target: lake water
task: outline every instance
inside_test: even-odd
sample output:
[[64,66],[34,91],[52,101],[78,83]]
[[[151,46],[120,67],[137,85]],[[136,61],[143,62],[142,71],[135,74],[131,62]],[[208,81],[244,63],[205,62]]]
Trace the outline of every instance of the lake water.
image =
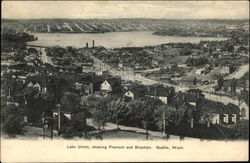
[[198,43],[202,40],[207,40],[211,41],[218,40],[225,40],[228,38],[206,37],[188,37],[168,36],[164,36],[152,35],[152,32],[148,31],[137,31],[133,32],[121,32],[101,33],[93,34],[79,33],[75,34],[69,33],[65,33],[61,34],[57,33],[29,33],[39,38],[37,41],[33,41],[28,43],[29,45],[52,46],[56,46],[56,45],[64,47],[68,46],[72,46],[78,48],[86,46],[86,42],[88,42],[90,48],[92,45],[92,40],[95,40],[95,46],[103,46],[107,48],[130,47],[138,47],[147,46],[160,45],[160,44],[173,42],[174,43],[178,42],[187,43],[187,42],[192,43]]

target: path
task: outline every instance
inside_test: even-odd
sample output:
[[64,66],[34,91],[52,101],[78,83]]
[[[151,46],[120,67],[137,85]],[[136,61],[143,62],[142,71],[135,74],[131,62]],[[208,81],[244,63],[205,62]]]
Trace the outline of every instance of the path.
[[47,24],[47,29],[50,34],[51,32],[50,27],[51,26]]
[[116,30],[114,31],[118,31],[120,30],[111,24],[107,23],[105,23],[106,25],[114,29]]
[[73,31],[74,30],[70,27],[68,23],[64,22],[64,24],[72,33]]
[[[135,127],[131,127],[120,125],[119,124],[119,128],[122,130],[127,130],[145,134],[147,130],[139,128]],[[149,130],[148,133],[152,136],[159,137],[163,139],[164,137],[162,132],[152,131]],[[108,130],[112,130],[117,129],[117,125],[113,123],[106,123],[105,128],[103,129]],[[174,135],[170,135],[170,140],[180,140],[180,136]],[[87,124],[91,126],[96,126],[94,125],[93,124],[92,119],[87,119]],[[191,139],[200,141],[201,140],[197,138],[185,137],[185,139]]]
[[97,26],[93,24],[90,24],[95,28],[97,28]]
[[79,25],[75,23],[74,25],[83,32],[87,32],[86,31],[82,29]]
[[59,25],[56,25],[57,28],[60,32],[61,28]]
[[239,67],[236,71],[226,77],[225,76],[225,80],[234,79],[232,78],[239,79],[243,76],[244,76],[245,73],[249,71],[249,64],[245,64],[247,65],[243,65]]
[[90,30],[93,31],[93,29],[87,25],[85,24],[81,24]]

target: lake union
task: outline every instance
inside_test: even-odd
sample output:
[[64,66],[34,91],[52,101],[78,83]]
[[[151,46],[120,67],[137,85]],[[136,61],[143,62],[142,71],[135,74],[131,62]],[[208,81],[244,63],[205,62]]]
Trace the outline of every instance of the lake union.
[[151,46],[158,45],[166,43],[175,43],[179,42],[184,43],[198,43],[201,41],[214,41],[227,40],[227,38],[215,37],[189,37],[169,36],[165,36],[153,35],[151,31],[136,31],[132,32],[121,32],[99,33],[70,33],[29,33],[39,38],[37,41],[33,41],[28,43],[29,45],[52,46],[56,46],[56,45],[64,47],[71,46],[78,48],[85,47],[87,41],[90,48],[92,45],[92,40],[95,40],[95,46],[103,46],[107,48],[131,47],[136,47]]

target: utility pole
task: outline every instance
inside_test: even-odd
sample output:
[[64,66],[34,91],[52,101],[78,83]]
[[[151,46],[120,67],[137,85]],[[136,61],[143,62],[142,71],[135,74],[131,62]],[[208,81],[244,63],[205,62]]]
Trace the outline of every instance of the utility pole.
[[163,137],[167,136],[166,135],[165,130],[166,132],[166,117],[165,106],[163,109]]
[[43,139],[45,139],[45,126],[44,128],[45,122],[45,118],[44,120],[45,113],[43,111],[42,116],[42,131]]
[[83,102],[80,106],[81,110],[83,110],[84,116],[84,123],[83,121],[84,125],[85,138],[89,137],[88,136],[88,134],[87,131],[88,133],[87,128],[87,115],[86,117],[87,111],[86,112],[87,108],[87,107],[85,102]]
[[61,125],[61,105],[59,104],[57,105],[58,111],[58,135],[60,135]]
[[45,139],[45,131],[44,124],[42,124],[42,130],[43,134],[41,135],[43,135],[43,139]]
[[51,140],[53,140],[53,119],[51,119],[50,123],[51,135]]
[[28,111],[27,105],[26,92],[24,92],[24,102],[25,106],[24,106],[26,111],[26,115],[27,119],[24,119],[24,121],[28,122]]

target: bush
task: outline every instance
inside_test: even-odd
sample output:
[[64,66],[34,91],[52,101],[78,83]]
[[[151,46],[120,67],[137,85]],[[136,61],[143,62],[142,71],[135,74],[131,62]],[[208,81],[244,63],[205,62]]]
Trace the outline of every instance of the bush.
[[75,136],[81,137],[83,136],[82,132],[86,129],[88,132],[89,127],[87,127],[85,128],[79,121],[73,120],[69,123],[70,124],[64,126],[61,131],[63,138],[73,138]]
[[238,135],[240,139],[248,139],[249,137],[249,121],[247,120],[241,120],[232,128],[237,131],[237,135]]
[[16,105],[7,105],[3,110],[2,114],[3,130],[7,133],[9,137],[14,137],[19,134],[23,134],[23,129],[24,125],[23,118],[23,111],[19,109],[21,108],[14,106]]

